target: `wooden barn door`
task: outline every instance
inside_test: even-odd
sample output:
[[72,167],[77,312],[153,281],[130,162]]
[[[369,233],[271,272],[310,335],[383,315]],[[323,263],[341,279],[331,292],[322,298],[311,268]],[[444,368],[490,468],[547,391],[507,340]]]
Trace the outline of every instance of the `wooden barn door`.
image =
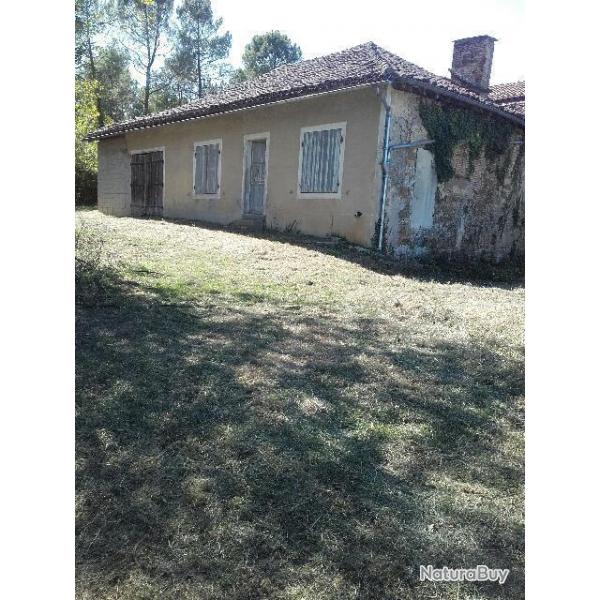
[[144,153],[139,153],[131,155],[131,206],[132,216],[139,217],[161,217],[163,212],[163,171],[164,159],[162,150]]

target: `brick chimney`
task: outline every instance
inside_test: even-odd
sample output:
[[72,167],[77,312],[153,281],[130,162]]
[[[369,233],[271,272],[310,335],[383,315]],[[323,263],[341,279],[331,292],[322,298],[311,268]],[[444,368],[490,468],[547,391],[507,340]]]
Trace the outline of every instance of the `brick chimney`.
[[492,66],[495,38],[487,35],[459,39],[454,41],[454,48],[451,72],[451,80],[456,84],[472,88],[476,91],[485,92],[489,91],[489,85]]

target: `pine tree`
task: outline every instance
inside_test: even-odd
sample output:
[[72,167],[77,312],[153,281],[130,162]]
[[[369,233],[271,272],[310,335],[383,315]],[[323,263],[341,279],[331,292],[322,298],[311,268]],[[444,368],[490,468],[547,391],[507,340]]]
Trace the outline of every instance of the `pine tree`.
[[118,0],[118,12],[128,48],[135,68],[144,75],[143,101],[143,113],[148,115],[156,60],[164,44],[169,31],[169,21],[173,8],[173,0]]
[[[75,59],[77,76],[91,81],[97,81],[97,59],[98,51],[95,40],[107,30],[109,21],[109,6],[100,0],[75,0]],[[101,127],[104,123],[104,113],[101,106],[99,86],[93,86],[94,100],[98,114],[98,122]]]
[[231,47],[231,33],[227,32],[219,33],[224,19],[214,17],[210,0],[183,0],[182,4],[177,9],[177,19],[174,38],[174,51],[166,65],[180,89],[187,89],[188,94],[192,89],[194,94],[198,99],[221,81],[228,68],[224,60],[228,57]]
[[246,46],[242,59],[243,65],[243,73],[237,73],[236,78],[240,80],[261,75],[282,65],[297,62],[302,59],[302,52],[299,46],[291,41],[288,36],[278,31],[272,31],[261,35],[255,35],[252,39]]

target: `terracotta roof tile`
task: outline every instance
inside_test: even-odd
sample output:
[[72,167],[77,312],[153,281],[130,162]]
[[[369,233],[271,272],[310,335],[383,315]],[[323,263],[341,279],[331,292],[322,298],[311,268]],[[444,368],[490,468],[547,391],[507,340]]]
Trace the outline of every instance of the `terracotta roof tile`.
[[502,108],[506,111],[511,113],[517,115],[524,117],[525,115],[525,100],[521,101],[509,102],[502,104]]
[[518,82],[503,83],[491,87],[488,97],[492,100],[505,111],[518,116],[525,117],[525,81],[516,81]]
[[524,100],[525,96],[525,81],[518,81],[516,82],[504,83],[492,86],[490,89],[489,98],[498,103],[506,102],[509,101]]
[[468,103],[514,119],[521,116],[513,111],[506,111],[490,98],[457,85],[446,78],[437,76],[379,47],[370,41],[343,51],[317,58],[283,66],[241,84],[229,87],[217,93],[208,95],[197,101],[175,108],[110,125],[92,132],[86,136],[88,140],[117,136],[132,130],[156,126],[259,106],[297,97],[349,88],[360,85],[389,81],[396,84],[417,88]]

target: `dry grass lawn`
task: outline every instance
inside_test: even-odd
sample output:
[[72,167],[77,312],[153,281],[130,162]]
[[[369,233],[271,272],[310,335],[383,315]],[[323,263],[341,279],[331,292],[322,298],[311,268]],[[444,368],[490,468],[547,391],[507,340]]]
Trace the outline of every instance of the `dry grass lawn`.
[[[93,210],[78,212],[77,351],[77,596],[80,600],[187,599],[473,599],[522,598],[524,594],[523,477],[523,317],[524,289],[519,285],[456,282],[422,272],[403,274],[395,264],[342,244],[333,246],[284,235],[250,236],[190,224],[106,217]],[[512,569],[506,583],[420,583],[420,565],[473,567],[479,564]]]

